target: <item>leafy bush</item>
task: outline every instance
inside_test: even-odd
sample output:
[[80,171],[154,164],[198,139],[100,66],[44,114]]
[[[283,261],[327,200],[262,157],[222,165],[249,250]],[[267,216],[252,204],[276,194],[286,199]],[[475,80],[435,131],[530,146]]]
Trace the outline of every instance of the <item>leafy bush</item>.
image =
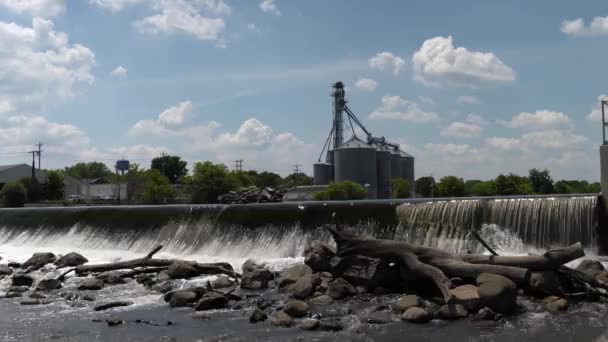
[[368,194],[364,187],[357,183],[350,181],[343,181],[335,183],[333,182],[329,184],[327,190],[315,193],[312,197],[316,200],[357,200],[366,198]]
[[236,190],[239,185],[239,178],[231,173],[225,165],[221,164],[214,164],[208,161],[203,163],[195,163],[194,168],[193,175],[189,177],[184,177],[184,182],[191,197],[192,203],[216,203],[219,195],[225,194],[232,190]]
[[402,178],[397,178],[393,179],[391,184],[392,188],[392,197],[395,198],[407,198],[411,197],[411,192],[410,185],[408,181]]
[[18,183],[8,183],[2,188],[1,195],[4,205],[8,207],[23,207],[27,200],[27,190],[22,184]]
[[157,169],[152,169],[145,172],[147,176],[145,186],[144,185],[143,198],[144,202],[150,204],[163,204],[168,202],[173,199],[173,189],[170,182],[168,178],[162,175]]

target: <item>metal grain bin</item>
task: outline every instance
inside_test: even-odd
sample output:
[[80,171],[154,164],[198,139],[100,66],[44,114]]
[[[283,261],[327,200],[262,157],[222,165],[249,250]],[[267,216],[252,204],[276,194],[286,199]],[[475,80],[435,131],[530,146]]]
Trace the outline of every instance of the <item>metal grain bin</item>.
[[390,151],[383,147],[377,147],[376,152],[376,163],[377,185],[377,198],[382,199],[386,199],[391,198],[391,155]]
[[314,185],[326,185],[333,181],[333,165],[328,163],[315,163],[313,166],[313,173]]
[[377,197],[377,183],[376,160],[376,148],[356,138],[353,138],[338,148],[334,150],[334,176],[336,182],[348,180],[353,181],[360,184],[368,189],[369,198],[373,199]]
[[398,178],[400,178],[402,174],[402,170],[400,157],[400,151],[398,150],[391,150],[391,179]]
[[401,151],[400,156],[401,173],[401,177],[409,182],[412,195],[415,194],[415,162],[413,156],[405,152]]

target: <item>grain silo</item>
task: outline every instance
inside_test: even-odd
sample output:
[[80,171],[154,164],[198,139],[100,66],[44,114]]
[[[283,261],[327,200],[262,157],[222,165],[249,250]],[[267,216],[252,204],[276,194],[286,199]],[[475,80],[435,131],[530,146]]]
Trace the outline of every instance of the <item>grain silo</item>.
[[391,152],[391,177],[392,179],[396,178],[400,178],[402,174],[402,165],[400,151],[398,150],[392,149]]
[[363,186],[368,190],[369,198],[376,199],[377,193],[376,148],[355,137],[338,147],[334,152],[334,161],[335,181],[337,182],[349,180],[358,183]]
[[377,198],[382,199],[386,199],[391,198],[391,166],[392,168],[391,159],[391,153],[386,147],[382,146],[376,146],[376,163],[377,185]]
[[412,194],[415,194],[415,186],[414,157],[411,155],[403,151],[400,151],[400,157],[401,173],[400,177],[408,181],[410,188]]
[[329,163],[315,163],[313,166],[313,173],[314,185],[326,185],[333,181],[333,174],[334,172],[333,165]]

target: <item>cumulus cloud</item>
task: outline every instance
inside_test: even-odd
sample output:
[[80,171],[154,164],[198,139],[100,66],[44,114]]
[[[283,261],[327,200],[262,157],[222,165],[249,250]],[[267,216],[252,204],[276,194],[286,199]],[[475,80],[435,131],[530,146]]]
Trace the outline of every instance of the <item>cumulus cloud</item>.
[[468,96],[464,95],[466,96],[459,96],[457,100],[458,103],[465,104],[478,104],[480,103],[479,99],[474,96]]
[[533,113],[525,112],[520,113],[512,118],[510,121],[499,120],[498,123],[506,127],[513,128],[519,128],[527,130],[535,130],[559,128],[570,128],[573,126],[572,121],[566,114],[559,112],[544,110],[538,110]]
[[115,12],[121,11],[125,8],[129,6],[136,5],[144,2],[146,0],[89,0],[90,3],[95,5],[101,8]]
[[53,17],[65,11],[66,0],[0,0],[0,6],[4,7],[16,13],[23,14],[27,14],[33,16],[49,18],[49,17]]
[[448,126],[441,130],[440,134],[445,137],[462,138],[471,138],[475,137],[480,136],[483,130],[481,126],[475,124],[460,122],[453,122]]
[[601,95],[597,97],[597,100],[593,106],[592,111],[587,115],[587,119],[594,122],[601,122],[602,118],[601,105],[601,101],[608,101],[608,96],[606,95]]
[[386,69],[392,69],[393,75],[399,75],[405,66],[405,62],[402,58],[397,56],[390,52],[381,52],[368,60],[369,66],[373,69],[377,69],[382,71]]
[[404,99],[399,96],[384,95],[381,100],[381,107],[378,108],[369,115],[369,119],[390,119],[399,120],[422,123],[437,120],[439,116],[435,113],[422,110],[417,103]]
[[271,141],[273,132],[271,128],[255,118],[251,118],[243,122],[237,131],[233,133],[226,132],[219,135],[216,144],[219,147],[230,147],[253,148],[258,148],[266,145]]
[[483,116],[471,113],[467,115],[465,119],[466,122],[478,125],[486,125],[489,123],[488,122]]
[[608,35],[608,16],[604,17],[598,17],[594,17],[592,21],[587,26],[582,18],[578,18],[573,20],[566,20],[562,22],[560,28],[563,33],[567,35],[578,37],[585,36],[597,36]]
[[358,80],[357,80],[355,84],[355,86],[359,89],[369,91],[373,91],[377,88],[378,84],[375,80],[366,78],[362,78]]
[[178,105],[170,107],[162,111],[155,120],[140,120],[133,125],[129,131],[130,135],[138,136],[145,135],[153,135],[166,136],[179,134],[172,129],[176,126],[179,126],[183,124],[188,114],[193,110],[193,104],[189,101],[181,101]]
[[414,70],[414,79],[423,84],[430,86],[448,85],[459,86],[475,86],[481,83],[509,83],[515,80],[515,72],[494,54],[490,52],[482,52],[470,51],[463,47],[454,47],[451,35],[447,37],[438,36],[425,41],[412,57],[412,62]]
[[122,66],[119,65],[110,73],[112,77],[113,76],[118,78],[122,78],[126,77],[127,73],[127,69]]
[[275,14],[276,15],[281,15],[281,13],[275,3],[275,0],[263,0],[259,5],[260,8],[262,12]]

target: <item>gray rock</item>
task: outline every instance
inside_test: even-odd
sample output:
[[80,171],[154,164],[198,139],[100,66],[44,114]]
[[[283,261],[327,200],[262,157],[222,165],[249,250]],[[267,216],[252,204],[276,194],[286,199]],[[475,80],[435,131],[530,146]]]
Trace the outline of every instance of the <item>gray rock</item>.
[[124,284],[127,282],[116,272],[108,272],[101,274],[95,278],[102,280],[105,284],[112,285]]
[[317,275],[311,274],[305,276],[301,278],[295,283],[285,287],[288,291],[292,293],[293,297],[300,299],[305,299],[309,297],[314,293],[316,288],[321,284],[321,278]]
[[7,265],[12,268],[21,268],[21,264],[17,262],[8,262],[8,264]]
[[79,286],[78,287],[79,290],[99,290],[103,288],[104,284],[103,280],[94,278],[89,278],[80,282]]
[[568,301],[562,298],[555,296],[549,296],[543,300],[543,304],[546,310],[550,312],[551,313],[555,314],[566,311],[568,309],[569,305]]
[[186,279],[198,276],[201,274],[190,264],[185,262],[178,261],[170,265],[167,270],[167,274],[173,279]]
[[46,296],[42,294],[37,292],[38,293],[32,293],[29,297],[33,299],[45,299],[46,297]]
[[5,298],[15,298],[22,297],[22,293],[14,292],[7,292],[4,297]]
[[366,314],[362,317],[361,321],[365,323],[376,324],[384,324],[392,322],[392,317],[391,312],[387,311],[373,311]]
[[476,321],[477,320],[495,320],[497,315],[494,311],[487,307],[484,307],[479,310],[475,316]]
[[296,318],[304,317],[306,314],[308,310],[308,304],[305,302],[298,300],[291,300],[283,307],[283,311],[290,316]]
[[336,299],[341,299],[357,294],[356,289],[349,283],[345,280],[340,277],[329,283],[329,287],[327,293],[331,298]]
[[55,264],[57,268],[70,267],[74,267],[82,265],[88,262],[88,259],[81,255],[82,254],[74,253],[68,253],[56,261]]
[[337,318],[324,318],[320,320],[319,325],[319,329],[325,331],[339,331],[344,330],[345,326],[341,319]]
[[500,275],[484,273],[477,278],[477,283],[479,286],[477,290],[480,298],[481,306],[485,306],[500,314],[510,314],[515,310],[517,298],[517,289],[515,284],[509,279]]
[[156,277],[158,282],[163,282],[171,280],[171,278],[167,272],[168,271],[164,270],[158,273]]
[[183,292],[193,292],[197,294],[199,300],[205,293],[205,291],[203,288],[199,287],[192,287],[190,288],[185,288],[179,289],[165,293],[164,298],[164,302],[169,302],[171,299],[173,295]]
[[255,309],[254,309],[250,315],[249,319],[250,323],[257,323],[265,321],[268,317],[268,315],[263,311],[257,308]]
[[420,307],[422,303],[419,297],[415,295],[407,295],[399,298],[397,302],[393,304],[393,308],[394,310],[403,312],[413,307]]
[[200,298],[195,292],[187,291],[179,291],[181,292],[174,293],[169,301],[169,305],[172,307],[179,307],[188,306],[195,302]]
[[313,331],[318,329],[320,325],[320,321],[317,319],[306,319],[302,321],[301,322],[297,327],[303,330]]
[[309,300],[309,303],[315,305],[329,305],[333,303],[334,301],[332,298],[326,295],[320,295],[322,296],[315,297]]
[[166,282],[154,284],[151,288],[151,290],[156,291],[161,293],[165,293],[169,292],[173,290],[173,285],[171,281],[164,281]]
[[34,280],[31,276],[24,274],[14,274],[12,280],[12,285],[17,286],[25,286],[29,287],[33,285]]
[[366,294],[368,292],[366,288],[363,286],[356,286],[355,289],[358,295],[359,294]]
[[289,327],[293,325],[293,318],[284,312],[282,311],[276,311],[270,316],[270,320],[273,325],[278,326],[285,327]]
[[36,290],[41,291],[47,291],[59,289],[62,287],[62,283],[59,280],[52,278],[48,279],[42,280],[37,284]]
[[102,311],[118,307],[130,306],[134,303],[130,301],[114,301],[95,306],[94,309],[96,311]]
[[336,307],[334,306],[326,308],[324,308],[321,312],[322,316],[327,317],[341,317],[345,316],[350,315],[353,313],[352,309],[348,306],[345,305]]
[[601,272],[606,271],[605,267],[602,264],[602,263],[596,260],[583,260],[576,268],[576,270],[586,274],[592,278],[596,278],[597,275]]
[[24,269],[36,270],[41,268],[47,264],[55,262],[56,256],[52,253],[36,253],[20,266]]
[[14,286],[14,285],[9,287],[8,292],[23,293],[29,291],[29,287],[27,286]]
[[227,298],[219,294],[211,292],[213,293],[208,293],[203,296],[195,306],[195,310],[200,311],[204,311],[217,309],[221,309],[225,308],[228,303]]
[[604,271],[599,273],[598,273],[595,278],[597,282],[606,287],[608,287],[608,272]]
[[0,275],[12,275],[13,273],[13,271],[9,266],[5,265],[0,265]]
[[311,268],[315,272],[320,272],[331,271],[332,266],[330,261],[336,254],[333,248],[329,246],[324,244],[320,244],[306,249],[304,253],[305,259],[305,264]]
[[456,320],[468,317],[468,313],[465,307],[459,304],[450,304],[448,305],[443,305],[437,313],[438,318],[446,320]]
[[453,296],[454,303],[459,304],[464,306],[468,311],[475,312],[479,310],[481,304],[481,300],[476,286],[468,284],[456,287],[448,292]]
[[225,275],[219,275],[211,284],[214,289],[219,289],[226,288],[234,286],[235,282],[227,276]]
[[405,311],[401,317],[402,319],[403,320],[414,323],[425,323],[429,322],[432,318],[432,315],[427,311],[426,310],[419,307],[410,307]]
[[268,284],[274,277],[273,273],[262,265],[256,263],[250,259],[245,262],[242,267],[241,288],[248,289],[264,289],[268,288]]
[[38,299],[26,299],[21,301],[20,300],[20,305],[39,305],[43,303]]
[[209,320],[211,319],[211,315],[209,313],[205,312],[196,312],[191,315],[191,316],[193,319],[204,320]]
[[301,278],[305,276],[310,275],[313,273],[312,269],[308,266],[304,264],[295,264],[286,269],[281,273],[279,278],[277,282],[279,287],[283,287],[287,285],[295,283]]

